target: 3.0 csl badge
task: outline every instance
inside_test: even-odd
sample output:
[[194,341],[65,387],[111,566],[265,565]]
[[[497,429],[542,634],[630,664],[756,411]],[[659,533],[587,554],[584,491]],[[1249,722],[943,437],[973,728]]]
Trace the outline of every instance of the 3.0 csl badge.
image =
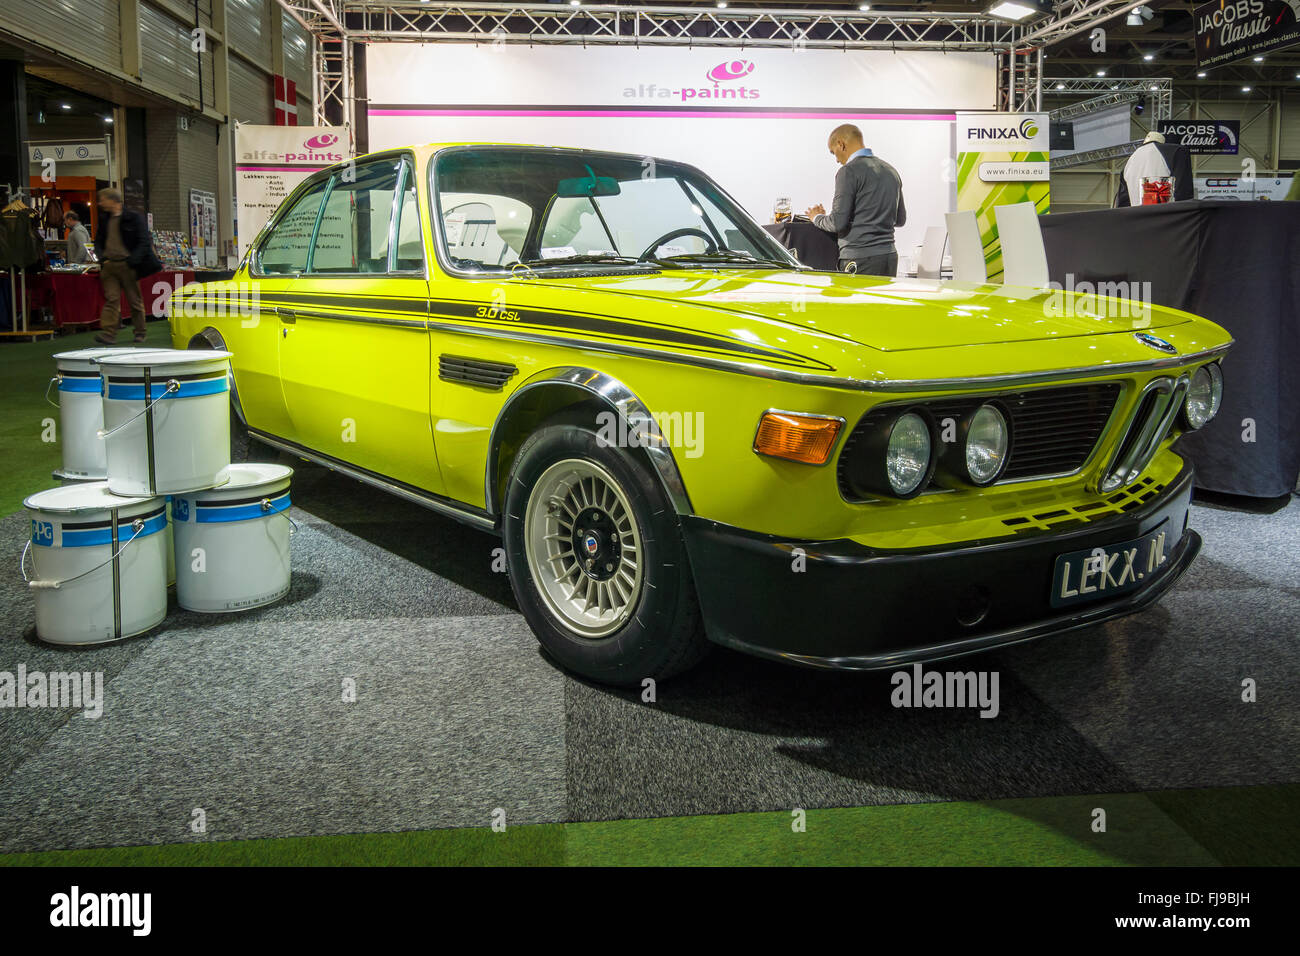
[[1133,334],[1138,340],[1149,347],[1163,352],[1169,354],[1177,354],[1177,348],[1169,342],[1159,337],[1149,333],[1143,332],[1138,332]]

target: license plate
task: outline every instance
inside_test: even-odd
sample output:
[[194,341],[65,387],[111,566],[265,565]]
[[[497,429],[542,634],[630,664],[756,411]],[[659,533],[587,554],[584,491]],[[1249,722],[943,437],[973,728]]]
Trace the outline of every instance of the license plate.
[[1135,540],[1060,555],[1056,558],[1051,595],[1051,606],[1058,607],[1116,596],[1140,587],[1146,579],[1155,574],[1167,559],[1167,553],[1176,541],[1170,540],[1167,523],[1160,529]]

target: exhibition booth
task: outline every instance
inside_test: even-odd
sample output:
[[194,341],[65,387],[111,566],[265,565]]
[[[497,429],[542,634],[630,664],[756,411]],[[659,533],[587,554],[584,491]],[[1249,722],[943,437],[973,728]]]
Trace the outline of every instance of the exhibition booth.
[[[1166,122],[1176,94],[1138,76],[1156,118],[1101,88],[1094,68],[1059,89],[1105,102],[1106,122],[1065,129],[1043,58],[1138,10],[1026,2],[1026,23],[980,12],[729,10],[725,3],[630,14],[616,4],[523,4],[509,14],[444,2],[218,0],[189,14],[213,49],[188,50],[187,31],[171,37],[173,60],[195,54],[195,97],[147,118],[152,143],[201,116],[215,131],[136,186],[106,133],[35,143],[23,186],[0,183],[0,397],[14,404],[0,450],[0,706],[31,707],[8,745],[14,774],[0,802],[0,855],[147,847],[168,863],[173,844],[337,840],[293,849],[301,861],[429,861],[412,833],[501,834],[510,825],[547,845],[461,855],[476,861],[641,863],[649,845],[740,863],[799,861],[811,807],[821,834],[817,862],[1289,863],[1287,842],[1261,849],[1240,806],[1290,821],[1300,747],[1294,704],[1283,691],[1300,675],[1300,202],[1191,199],[1205,157]],[[153,324],[107,348],[91,339],[116,269],[94,252],[100,190],[125,195],[148,226],[157,268],[135,276]],[[107,720],[70,721],[35,706],[4,675],[56,669],[109,674]],[[238,114],[240,74],[252,69],[234,45],[284,69],[284,29],[296,23],[312,43],[310,112],[278,72],[270,109]],[[1086,212],[1066,171],[1107,150],[1108,196]],[[149,190],[190,197],[188,229],[153,229]],[[91,237],[72,257],[62,212],[77,209]],[[46,175],[48,152],[84,149],[83,166]],[[868,272],[849,237],[898,264]],[[382,855],[343,846],[401,835]],[[645,835],[578,828],[645,823]]]

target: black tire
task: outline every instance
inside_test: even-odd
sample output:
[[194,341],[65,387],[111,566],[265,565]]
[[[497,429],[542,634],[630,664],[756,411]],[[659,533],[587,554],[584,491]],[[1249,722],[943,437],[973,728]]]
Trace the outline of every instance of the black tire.
[[253,441],[247,428],[235,412],[232,405],[230,416],[230,462],[235,463],[245,463],[253,460]]
[[[640,685],[645,678],[664,680],[693,667],[710,649],[704,634],[688,558],[677,516],[656,475],[641,453],[599,443],[592,414],[570,414],[547,423],[524,442],[511,467],[505,491],[503,537],[512,587],[520,608],[542,646],[563,667],[600,682],[625,686]],[[594,463],[620,484],[639,533],[642,582],[634,601],[630,601],[631,615],[611,634],[593,639],[577,634],[548,603],[530,568],[525,537],[528,505],[543,474],[556,463],[573,460]]]

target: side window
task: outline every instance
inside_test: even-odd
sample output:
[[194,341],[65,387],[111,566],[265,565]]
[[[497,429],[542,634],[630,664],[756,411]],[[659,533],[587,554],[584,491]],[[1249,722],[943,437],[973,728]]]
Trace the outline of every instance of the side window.
[[304,271],[307,264],[309,246],[326,186],[326,181],[322,181],[303,195],[273,229],[262,245],[257,258],[257,272],[265,275],[295,274]]
[[332,176],[331,190],[326,200],[310,262],[309,272],[331,274],[384,273],[388,272],[388,240],[394,197],[402,164],[401,160],[394,159],[343,170]]
[[399,211],[396,271],[422,272],[424,267],[424,255],[423,238],[416,191],[414,170],[408,167],[407,176],[407,185]]

